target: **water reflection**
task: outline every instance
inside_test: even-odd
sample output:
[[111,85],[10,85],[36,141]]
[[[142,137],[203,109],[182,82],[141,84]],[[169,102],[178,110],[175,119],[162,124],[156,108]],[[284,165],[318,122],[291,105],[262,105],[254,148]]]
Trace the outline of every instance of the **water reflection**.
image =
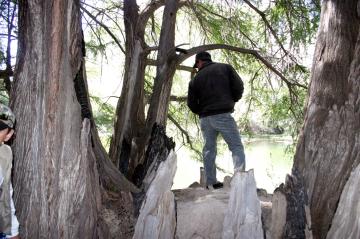
[[[290,149],[292,142],[291,137],[267,136],[263,136],[261,137],[243,138],[246,157],[246,169],[248,170],[252,168],[254,169],[255,179],[257,183],[257,187],[266,189],[270,193],[272,193],[276,187],[285,181],[286,174],[290,173],[292,165],[293,155]],[[175,176],[173,188],[186,188],[192,183],[199,180],[199,169],[203,164],[190,159],[190,154],[185,149],[181,149],[177,152],[178,160],[178,168]],[[224,172],[218,171],[218,180],[222,180],[227,175],[232,175],[233,167],[231,154],[227,149],[224,152],[220,152],[216,160],[218,166],[224,170]],[[219,143],[225,145],[225,143],[220,141]]]

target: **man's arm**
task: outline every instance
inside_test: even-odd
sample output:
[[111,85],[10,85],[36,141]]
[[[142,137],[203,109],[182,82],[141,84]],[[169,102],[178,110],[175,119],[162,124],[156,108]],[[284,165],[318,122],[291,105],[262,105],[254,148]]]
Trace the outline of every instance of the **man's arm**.
[[244,89],[243,81],[242,80],[235,70],[230,64],[229,66],[229,73],[230,85],[233,99],[236,103],[239,99],[241,99]]

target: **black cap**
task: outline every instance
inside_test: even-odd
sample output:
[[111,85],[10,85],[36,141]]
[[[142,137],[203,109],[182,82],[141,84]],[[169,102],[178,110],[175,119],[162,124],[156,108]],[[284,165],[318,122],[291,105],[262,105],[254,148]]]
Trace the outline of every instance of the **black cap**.
[[194,63],[193,68],[197,68],[197,64],[198,60],[207,61],[212,61],[211,56],[208,52],[204,51],[202,52],[198,52],[200,53],[196,54],[195,61],[195,65]]

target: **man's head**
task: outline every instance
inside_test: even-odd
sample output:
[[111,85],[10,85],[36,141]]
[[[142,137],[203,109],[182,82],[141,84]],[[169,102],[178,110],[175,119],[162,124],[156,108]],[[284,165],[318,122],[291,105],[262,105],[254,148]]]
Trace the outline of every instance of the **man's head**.
[[14,132],[15,118],[14,114],[13,113],[10,108],[0,103],[0,143],[2,143],[8,141],[12,136]]
[[193,68],[200,68],[198,69],[202,68],[203,64],[206,62],[210,62],[212,61],[211,56],[208,52],[202,51],[204,52],[198,52],[200,53],[196,54],[195,60],[195,64],[194,64]]

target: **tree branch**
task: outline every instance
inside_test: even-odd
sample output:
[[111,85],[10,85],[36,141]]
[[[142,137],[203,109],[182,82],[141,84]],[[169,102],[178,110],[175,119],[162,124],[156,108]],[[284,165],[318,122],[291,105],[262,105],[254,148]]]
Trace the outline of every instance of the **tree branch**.
[[270,23],[267,19],[264,13],[254,6],[250,1],[246,0],[244,0],[245,3],[258,14],[259,14],[266,26],[270,31],[273,36],[285,54],[289,56],[291,60],[295,62],[302,70],[303,68],[302,66],[298,64],[296,59],[290,52],[286,50],[284,46],[281,42],[275,31],[272,27]]
[[307,89],[307,87],[297,82],[292,82],[290,81],[279,71],[269,62],[263,57],[260,55],[258,51],[250,49],[242,48],[224,44],[211,44],[207,45],[204,45],[196,47],[189,49],[187,54],[182,54],[178,56],[178,64],[179,64],[188,58],[202,51],[218,49],[222,49],[229,50],[245,54],[249,54],[252,55],[259,60],[267,67],[277,75],[291,88],[292,85],[300,87]]
[[156,1],[151,1],[140,14],[139,18],[141,23],[144,25],[144,29],[149,19],[154,13],[156,10],[165,5],[165,0],[158,0]]
[[90,13],[87,9],[82,6],[81,7],[82,11],[86,13],[89,17],[97,23],[108,33],[118,46],[123,53],[125,54],[125,51],[121,44],[115,35],[111,32],[107,26],[100,21],[98,21],[96,17]]
[[201,156],[203,154],[200,151],[193,147],[192,142],[189,135],[185,129],[181,127],[181,126],[169,113],[168,115],[168,119],[179,129],[183,136],[184,135],[186,137],[186,141],[188,141],[185,143],[189,144],[190,148],[196,152],[197,154]]
[[[176,68],[177,70],[181,70],[191,72],[193,72],[195,69],[191,67],[182,65],[177,65]],[[147,65],[155,66],[159,65],[158,64],[157,60],[149,59],[147,59],[146,62]]]
[[171,95],[170,97],[170,101],[182,102],[186,102],[187,100],[187,96],[177,96]]
[[269,22],[266,18],[265,14],[257,8],[251,3],[248,0],[244,0],[245,3],[258,14],[259,14],[265,24],[270,31],[274,38],[275,38],[279,45],[286,55],[290,55],[288,51],[285,48],[278,37],[275,31],[271,26]]

